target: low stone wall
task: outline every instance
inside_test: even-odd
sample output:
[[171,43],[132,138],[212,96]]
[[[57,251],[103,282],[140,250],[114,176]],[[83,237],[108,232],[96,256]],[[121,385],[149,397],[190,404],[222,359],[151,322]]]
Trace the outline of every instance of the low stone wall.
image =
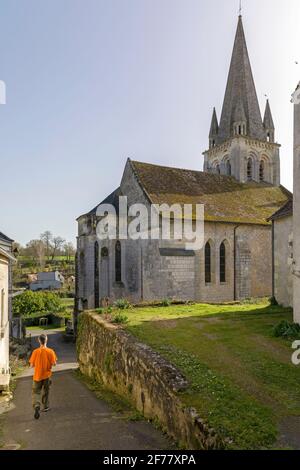
[[103,321],[98,314],[87,312],[79,316],[77,347],[80,370],[86,375],[101,382],[110,390],[127,398],[146,418],[158,421],[164,430],[183,447],[190,449],[219,449],[223,447],[223,443],[198,415],[195,410],[184,406],[180,399],[180,392],[185,390],[188,385],[186,380],[178,370],[148,346],[140,342],[121,327]]

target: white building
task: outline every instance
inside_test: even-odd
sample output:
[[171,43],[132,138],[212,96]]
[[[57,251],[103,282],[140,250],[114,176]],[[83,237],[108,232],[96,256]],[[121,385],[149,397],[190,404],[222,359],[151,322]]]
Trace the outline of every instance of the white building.
[[294,196],[284,206],[271,217],[273,224],[273,288],[274,295],[279,304],[287,306],[293,306],[294,314],[294,322],[300,324],[300,81],[293,95],[294,111]]
[[300,323],[300,81],[293,96],[294,108],[294,197],[293,220],[293,256],[294,260],[293,267],[293,295],[294,317],[295,323]]
[[6,390],[9,386],[10,377],[9,360],[9,301],[10,279],[10,264],[14,260],[13,256],[0,245],[0,391]]
[[31,283],[30,284],[30,290],[34,291],[45,290],[57,290],[63,287],[64,282],[64,278],[61,273],[57,272],[59,271],[56,271],[52,272],[41,272],[37,274],[37,280]]

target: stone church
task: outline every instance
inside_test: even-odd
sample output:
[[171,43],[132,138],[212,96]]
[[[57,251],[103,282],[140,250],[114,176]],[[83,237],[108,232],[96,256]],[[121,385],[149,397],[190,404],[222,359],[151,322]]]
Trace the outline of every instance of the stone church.
[[291,198],[291,194],[280,185],[280,146],[275,140],[275,130],[269,102],[267,101],[263,120],[261,114],[247,48],[241,15],[238,23],[220,122],[214,109],[210,128],[208,149],[204,153],[204,171],[195,171],[155,165],[128,160],[119,187],[101,203],[112,203],[118,212],[119,195],[128,197],[128,206],[137,203],[150,204],[203,204],[205,209],[204,244],[202,250],[186,251],[184,241],[144,240],[99,240],[96,234],[98,206],[78,218],[77,269],[76,303],[79,310],[96,307],[123,297],[135,303],[159,300],[165,298],[206,302],[223,302],[253,297],[272,296],[272,228],[269,218]]

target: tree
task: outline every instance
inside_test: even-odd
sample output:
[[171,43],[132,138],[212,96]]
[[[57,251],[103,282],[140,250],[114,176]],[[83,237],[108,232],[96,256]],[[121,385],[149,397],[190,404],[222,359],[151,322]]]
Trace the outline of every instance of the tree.
[[65,243],[63,248],[64,252],[65,255],[68,261],[70,261],[72,256],[76,255],[75,254],[75,249],[72,243],[70,242],[66,242],[68,243]]
[[40,236],[41,241],[43,241],[45,245],[47,259],[49,259],[52,246],[53,236],[51,232],[49,231],[44,231]]
[[65,242],[65,241],[62,237],[58,236],[59,237],[54,237],[52,241],[52,251],[51,260],[53,261],[55,257],[58,253],[59,251],[63,246]]
[[39,240],[31,240],[26,246],[26,252],[27,256],[30,256],[36,264],[39,264],[40,268],[43,269],[45,264],[45,245],[43,241]]

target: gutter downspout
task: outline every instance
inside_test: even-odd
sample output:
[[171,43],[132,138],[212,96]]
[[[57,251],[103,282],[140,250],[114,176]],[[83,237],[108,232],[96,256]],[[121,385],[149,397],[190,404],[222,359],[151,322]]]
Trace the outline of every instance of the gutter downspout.
[[272,222],[272,296],[274,300],[275,298],[275,245],[275,223],[273,219]]
[[238,225],[234,227],[234,301],[238,300],[237,299],[237,295],[236,280],[236,245],[237,245],[236,240],[236,233],[237,229],[242,225]]

